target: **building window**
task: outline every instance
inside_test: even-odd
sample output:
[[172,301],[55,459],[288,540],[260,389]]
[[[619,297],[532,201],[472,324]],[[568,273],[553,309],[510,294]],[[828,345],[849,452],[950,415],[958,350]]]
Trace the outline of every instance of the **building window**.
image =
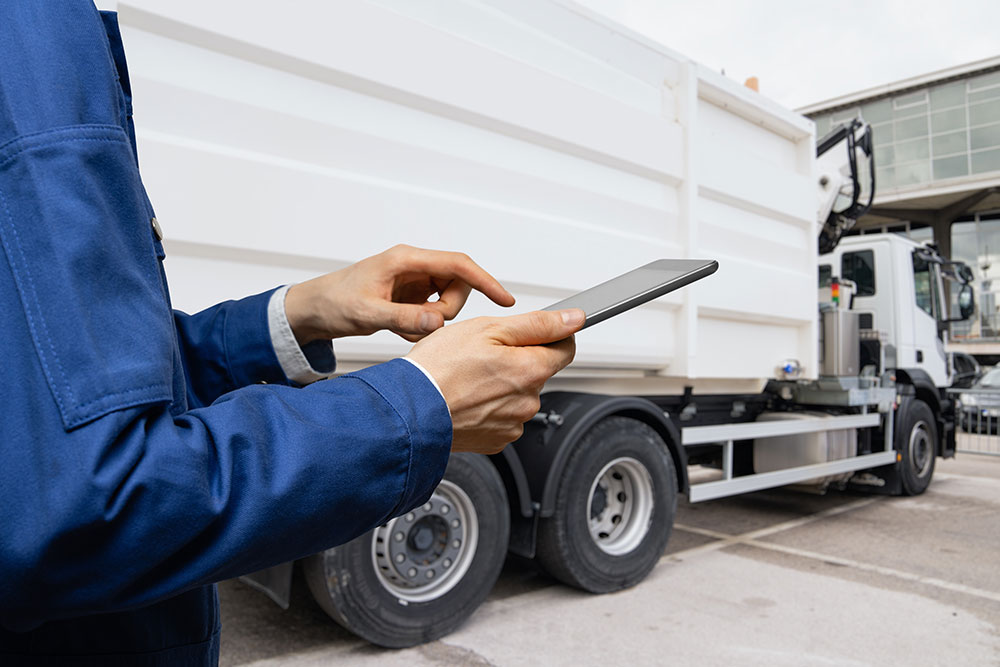
[[973,272],[978,314],[975,319],[953,325],[952,332],[960,336],[976,338],[995,338],[1000,336],[1000,266],[1000,214],[978,214],[954,223],[951,227],[952,259],[966,263]]
[[928,100],[927,89],[914,93],[896,97],[893,100],[893,106],[894,110],[902,110],[919,108],[924,111]]
[[929,226],[914,228],[911,222],[908,237],[912,240],[919,243],[927,243],[933,241],[933,228]]
[[819,114],[815,117],[818,138],[840,123],[859,114],[872,126],[877,181],[882,191],[917,186],[935,181],[954,179],[1000,171],[1000,71],[993,71],[963,80],[953,81],[866,102],[856,106]]

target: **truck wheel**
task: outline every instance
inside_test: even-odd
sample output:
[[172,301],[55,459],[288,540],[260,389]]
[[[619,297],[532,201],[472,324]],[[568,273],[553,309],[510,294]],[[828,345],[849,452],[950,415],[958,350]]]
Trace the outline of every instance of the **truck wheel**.
[[918,495],[924,492],[932,479],[938,447],[936,424],[933,412],[923,400],[911,399],[903,403],[897,422],[896,440],[901,459],[899,464],[903,493],[907,495]]
[[569,457],[558,484],[554,516],[539,520],[537,558],[548,572],[563,582],[593,593],[605,593],[633,586],[646,576],[662,555],[670,535],[677,502],[677,482],[671,457],[664,442],[654,429],[642,422],[626,417],[608,417],[599,422],[583,436]]
[[376,645],[393,648],[407,647],[437,639],[451,632],[478,608],[492,588],[504,563],[509,538],[510,518],[505,489],[497,471],[484,455],[452,454],[443,480],[427,503],[353,541],[304,559],[303,568],[311,593],[323,609],[342,626]]

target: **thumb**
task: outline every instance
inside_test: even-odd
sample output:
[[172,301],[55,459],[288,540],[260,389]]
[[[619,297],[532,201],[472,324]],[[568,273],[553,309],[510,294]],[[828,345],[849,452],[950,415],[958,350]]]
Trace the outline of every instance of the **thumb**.
[[421,305],[389,303],[384,305],[379,314],[381,328],[386,328],[396,333],[403,334],[413,334],[421,336],[428,334],[440,328],[444,325],[443,315],[435,310]]
[[568,309],[557,311],[537,311],[515,316],[500,318],[496,338],[501,343],[512,346],[542,345],[566,339],[582,327],[585,320],[585,312],[579,309]]

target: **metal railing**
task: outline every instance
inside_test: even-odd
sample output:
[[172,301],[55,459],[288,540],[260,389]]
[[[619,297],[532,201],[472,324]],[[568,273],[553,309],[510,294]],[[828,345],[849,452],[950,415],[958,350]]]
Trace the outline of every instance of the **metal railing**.
[[956,402],[956,448],[958,452],[986,454],[1000,456],[1000,389],[994,390],[978,388],[974,389],[949,389]]

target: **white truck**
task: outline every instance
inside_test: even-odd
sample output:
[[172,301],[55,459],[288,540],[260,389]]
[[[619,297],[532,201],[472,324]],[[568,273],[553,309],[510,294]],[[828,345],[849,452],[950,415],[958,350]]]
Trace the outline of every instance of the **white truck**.
[[[937,457],[954,455],[955,405],[945,392],[951,371],[942,345],[951,311],[949,282],[959,283],[961,317],[972,307],[968,270],[893,234],[840,238],[871,199],[871,135],[859,120],[817,143],[811,121],[567,0],[298,1],[281,6],[254,0],[231,6],[187,0],[127,0],[101,3],[119,10],[129,55],[141,165],[164,232],[174,304],[185,310],[333,270],[400,242],[466,251],[517,295],[520,311],[541,307],[657,257],[713,258],[721,264],[717,275],[579,334],[577,361],[551,381],[523,437],[492,458],[456,454],[430,502],[352,542],[303,560],[301,566],[317,602],[342,625],[376,644],[404,647],[445,635],[469,616],[489,593],[508,552],[535,559],[558,579],[588,591],[606,592],[637,584],[659,560],[668,539],[679,493],[696,502],[788,484],[859,485],[878,492],[916,494],[928,487]],[[406,353],[403,340],[380,334],[337,343],[339,369],[344,372]],[[294,564],[288,563],[247,578],[286,606]],[[472,299],[463,315],[500,314],[483,299]]]

